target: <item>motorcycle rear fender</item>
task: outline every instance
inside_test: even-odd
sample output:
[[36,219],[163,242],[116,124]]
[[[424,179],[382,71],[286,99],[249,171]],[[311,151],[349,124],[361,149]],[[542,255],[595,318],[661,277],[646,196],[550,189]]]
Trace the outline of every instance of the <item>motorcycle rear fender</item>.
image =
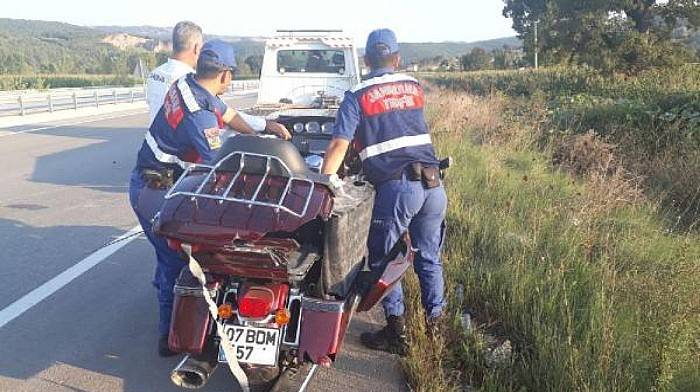
[[386,262],[384,271],[373,271],[366,274],[365,278],[367,283],[365,283],[364,294],[360,303],[357,308],[358,312],[368,311],[385,297],[401,280],[413,261],[414,257],[414,251],[411,246],[410,236],[406,232],[392,249],[385,258],[390,261]]

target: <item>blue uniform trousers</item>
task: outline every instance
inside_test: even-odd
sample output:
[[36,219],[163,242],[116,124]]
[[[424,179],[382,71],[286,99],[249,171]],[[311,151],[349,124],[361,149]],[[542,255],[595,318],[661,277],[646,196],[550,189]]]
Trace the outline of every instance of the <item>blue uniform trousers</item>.
[[139,172],[135,170],[131,176],[129,193],[131,205],[143,229],[146,236],[155,249],[157,261],[154,278],[152,283],[156,287],[159,304],[159,335],[168,335],[174,298],[173,289],[177,278],[182,268],[186,265],[184,260],[178,252],[168,247],[167,241],[164,237],[156,235],[153,231],[152,220],[162,205],[166,191],[156,190],[147,187]]
[[[443,269],[440,258],[445,232],[445,219],[447,199],[443,186],[425,190],[420,181],[408,181],[405,176],[400,180],[390,180],[377,185],[373,216],[368,239],[369,260],[370,268],[374,269],[379,267],[382,259],[396,243],[404,232],[409,231],[413,248],[417,249],[414,265],[420,283],[422,304],[429,319],[441,315],[445,305]],[[386,316],[401,316],[404,312],[403,292],[401,285],[397,285],[382,301]]]

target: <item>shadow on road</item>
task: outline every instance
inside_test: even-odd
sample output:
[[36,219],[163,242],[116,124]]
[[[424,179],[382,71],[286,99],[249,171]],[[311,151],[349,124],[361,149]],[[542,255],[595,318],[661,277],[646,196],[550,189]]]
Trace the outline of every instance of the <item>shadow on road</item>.
[[36,158],[34,169],[30,179],[34,182],[75,187],[82,187],[105,192],[127,192],[129,174],[135,164],[137,152],[143,140],[144,128],[114,126],[116,127],[75,127],[50,129],[36,132],[30,135],[39,135],[59,137],[68,137],[76,139],[70,148]]
[[[0,273],[0,309],[57,275],[104,244],[104,242],[123,234],[123,230],[109,226],[90,226],[60,225],[45,227],[32,226],[22,221],[0,218],[0,265],[2,269]],[[16,205],[0,205],[0,215],[5,208],[24,208],[28,206]],[[42,213],[43,206],[30,206],[37,213]]]
[[[155,260],[153,249],[144,239],[138,239],[0,329],[0,391],[181,391],[170,383],[169,374],[180,358],[163,359],[157,356],[157,304],[155,291],[151,284]],[[54,204],[66,207],[77,207],[92,203],[91,212],[105,210],[105,220],[122,210],[123,205],[111,207],[109,201],[126,195],[129,176],[145,131],[133,124],[139,119],[128,118],[125,124],[100,122],[100,127],[81,126],[47,129],[8,138],[13,144],[5,144],[12,151],[15,145],[24,149],[25,159],[35,154],[33,170],[27,181],[63,186],[54,190],[61,203],[42,202],[40,198],[29,202],[19,199],[0,206],[0,211],[22,220],[0,219],[0,310],[60,273],[124,231],[115,227],[63,225],[55,217],[65,217],[60,208],[47,207]],[[225,369],[219,369],[205,391],[232,391],[235,384]],[[97,200],[84,192],[71,192],[68,187],[80,187],[118,194]],[[54,226],[38,227],[26,222],[50,222]],[[40,150],[57,151],[43,154]],[[82,195],[91,199],[79,200]],[[44,197],[53,198],[50,192]],[[50,218],[45,214],[56,213]]]
[[[155,291],[151,285],[155,256],[146,239],[140,238],[130,244],[0,329],[0,391],[119,391],[132,392],[155,391],[181,391],[171,384],[169,374],[179,358],[159,358],[156,352],[157,330],[157,307]],[[27,239],[24,245],[16,244],[16,253],[31,253],[38,249],[43,256],[47,251],[40,246],[41,238],[54,237],[62,231],[77,236],[99,234],[103,239],[118,234],[114,228],[90,227],[69,227],[33,228],[14,221],[0,219],[0,239],[7,230],[22,230],[21,237]],[[3,267],[13,273],[9,286],[0,287],[0,296],[15,296],[16,291],[28,286],[27,291],[44,282],[28,284],[27,275],[33,275],[32,266],[52,263],[40,255],[35,260],[26,260],[22,263],[3,263]],[[205,391],[231,391],[233,383],[225,368],[220,368]],[[64,239],[68,247],[71,243],[70,239]]]

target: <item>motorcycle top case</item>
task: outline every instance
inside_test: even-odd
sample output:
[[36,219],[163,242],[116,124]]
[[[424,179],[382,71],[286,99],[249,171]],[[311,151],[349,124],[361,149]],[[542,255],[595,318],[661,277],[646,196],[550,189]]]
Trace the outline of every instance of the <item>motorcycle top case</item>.
[[304,168],[304,161],[292,144],[286,141],[237,136],[227,140],[222,147],[215,167],[199,166],[185,172],[166,198],[154,223],[154,230],[169,239],[196,245],[197,258],[203,265],[214,264],[232,266],[238,268],[220,272],[237,273],[247,266],[258,267],[257,278],[287,279],[287,263],[306,265],[306,260],[299,260],[298,253],[309,246],[300,238],[299,229],[329,218],[333,202],[327,179]]

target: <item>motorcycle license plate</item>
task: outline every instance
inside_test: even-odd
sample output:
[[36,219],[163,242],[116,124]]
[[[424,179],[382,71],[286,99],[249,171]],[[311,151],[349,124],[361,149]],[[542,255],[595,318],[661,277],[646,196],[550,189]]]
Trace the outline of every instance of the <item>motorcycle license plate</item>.
[[[275,366],[277,363],[277,355],[279,350],[280,340],[280,330],[264,328],[247,327],[226,324],[224,327],[225,334],[234,347],[234,351],[239,362],[260,365]],[[219,362],[227,362],[225,354],[220,345],[218,358]]]

